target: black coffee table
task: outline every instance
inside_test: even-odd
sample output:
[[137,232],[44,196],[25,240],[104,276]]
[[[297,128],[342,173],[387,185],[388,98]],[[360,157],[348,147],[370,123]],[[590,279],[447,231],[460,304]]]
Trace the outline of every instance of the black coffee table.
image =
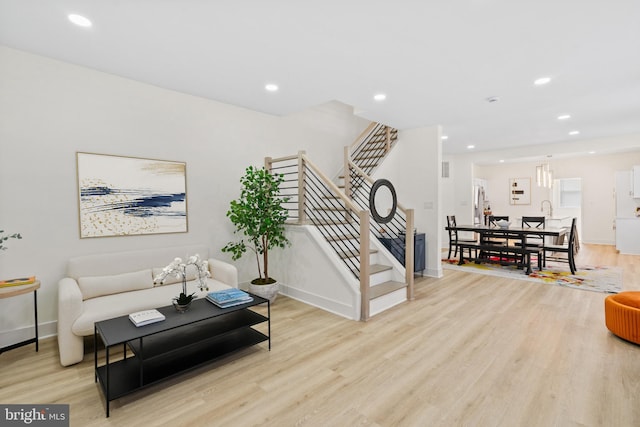
[[[268,300],[252,294],[253,302],[223,309],[204,299],[200,299],[193,301],[189,310],[179,314],[173,306],[166,306],[157,309],[167,318],[163,321],[143,326],[137,327],[130,321],[127,315],[94,323],[94,347],[95,381],[100,383],[106,402],[106,416],[109,417],[109,405],[111,401],[183,372],[213,361],[232,352],[267,341],[269,350],[271,349],[270,325],[270,304]],[[124,359],[111,363],[109,359],[110,348],[123,344]],[[105,364],[98,367],[98,336],[105,346]],[[267,303],[267,316],[255,312],[250,308]],[[268,332],[265,334],[251,327],[266,322]],[[132,351],[133,356],[127,354],[127,347]]]

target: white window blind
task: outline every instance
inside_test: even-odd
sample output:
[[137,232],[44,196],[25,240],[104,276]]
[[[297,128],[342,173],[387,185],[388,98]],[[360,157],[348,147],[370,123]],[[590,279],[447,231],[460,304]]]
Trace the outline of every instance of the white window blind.
[[560,201],[560,207],[565,208],[580,208],[581,204],[581,178],[569,178],[567,179],[559,179]]

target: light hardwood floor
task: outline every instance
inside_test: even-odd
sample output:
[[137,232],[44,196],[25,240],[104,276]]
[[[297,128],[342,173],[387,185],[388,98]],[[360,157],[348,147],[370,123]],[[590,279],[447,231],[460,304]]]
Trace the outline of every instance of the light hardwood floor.
[[[92,353],[80,364],[65,368],[59,365],[56,338],[43,340],[38,354],[31,345],[0,354],[0,403],[70,403],[72,426],[531,426],[640,426],[640,347],[616,338],[605,328],[603,309],[604,294],[448,270],[441,279],[426,278],[416,281],[416,300],[401,305],[364,323],[347,320],[282,296],[272,308],[273,347],[270,353],[264,343],[143,391],[112,402],[110,419],[105,418],[103,397],[94,381]],[[621,265],[624,269],[624,290],[640,289],[640,256],[619,256],[611,246],[583,245],[577,264]]]

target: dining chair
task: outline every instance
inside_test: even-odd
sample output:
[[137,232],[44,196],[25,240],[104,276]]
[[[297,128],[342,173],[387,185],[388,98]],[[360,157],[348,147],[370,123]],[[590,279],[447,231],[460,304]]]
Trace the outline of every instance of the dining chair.
[[490,215],[488,218],[489,224],[490,226],[494,226],[496,227],[498,226],[497,222],[504,220],[505,221],[509,221],[509,216],[498,216]]
[[[546,220],[544,216],[523,216],[521,219],[521,228],[544,229]],[[544,235],[536,235],[533,233],[527,237],[526,242],[526,247],[543,247],[545,242]],[[542,251],[542,263],[544,266],[544,259],[545,255],[544,251]],[[516,243],[516,245],[520,246],[520,243]]]
[[[545,266],[547,260],[559,262],[567,262],[573,275],[577,270],[575,262],[575,256],[579,247],[576,224],[577,218],[573,217],[567,245],[563,245],[545,244],[543,247]],[[552,254],[550,256],[546,253]]]
[[[545,229],[545,216],[523,216],[521,219],[521,227],[526,228]],[[536,236],[534,232],[533,235],[532,239],[527,239],[527,246],[544,246],[544,236]]]
[[[455,215],[447,216],[447,222],[449,237],[449,249],[447,259],[451,259],[451,253],[454,249],[454,257],[457,256],[458,250],[464,250],[461,248],[459,248],[458,243],[477,243],[477,239],[463,238],[459,238],[457,230],[453,230],[449,227],[454,227],[457,225]],[[469,258],[471,258],[471,249],[469,249]],[[477,256],[477,250],[476,253]]]
[[[491,215],[488,217],[489,227],[498,227],[498,222],[503,220],[505,221],[509,221],[509,216],[501,216]],[[509,246],[509,238],[487,238],[485,242],[492,244],[497,244]]]

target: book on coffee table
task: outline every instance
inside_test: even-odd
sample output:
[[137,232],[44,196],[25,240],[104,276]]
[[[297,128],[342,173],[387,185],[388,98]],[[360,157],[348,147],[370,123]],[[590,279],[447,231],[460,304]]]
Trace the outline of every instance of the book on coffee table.
[[165,320],[165,316],[156,309],[152,309],[148,310],[145,310],[129,314],[129,318],[136,327],[138,327],[154,323]]
[[206,299],[221,308],[225,308],[253,301],[253,298],[247,293],[238,289],[232,288],[219,291],[209,292],[206,297]]

